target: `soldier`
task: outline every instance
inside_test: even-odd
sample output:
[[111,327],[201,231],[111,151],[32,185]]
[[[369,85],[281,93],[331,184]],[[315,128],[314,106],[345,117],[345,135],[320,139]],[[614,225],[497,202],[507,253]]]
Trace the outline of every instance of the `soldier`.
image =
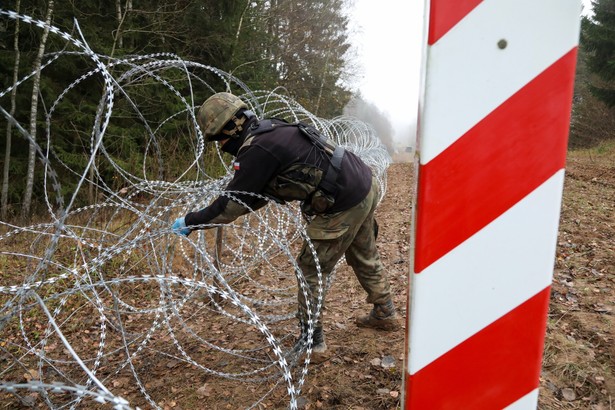
[[[332,143],[313,128],[303,124],[289,124],[280,120],[259,120],[240,98],[228,93],[217,93],[207,99],[199,109],[197,119],[206,141],[220,141],[222,150],[236,157],[234,177],[227,187],[228,191],[251,192],[273,198],[280,202],[298,200],[304,213],[312,217],[307,227],[307,233],[316,251],[324,281],[341,257],[345,256],[361,285],[367,293],[367,302],[375,305],[369,314],[356,319],[356,325],[382,330],[396,330],[399,326],[389,286],[376,246],[376,225],[374,214],[380,193],[378,184],[369,167],[357,156]],[[175,221],[171,228],[177,233],[186,235],[205,224],[228,223],[245,214],[264,205],[264,201],[247,194],[236,196],[240,201],[236,202],[227,196],[220,196],[207,207],[196,212],[191,212]],[[313,307],[318,290],[318,277],[313,255],[305,243],[297,259],[313,298],[310,303]],[[327,348],[320,319],[316,322],[313,340],[313,353],[323,356]],[[307,302],[300,290],[298,315],[304,341],[307,331]]]

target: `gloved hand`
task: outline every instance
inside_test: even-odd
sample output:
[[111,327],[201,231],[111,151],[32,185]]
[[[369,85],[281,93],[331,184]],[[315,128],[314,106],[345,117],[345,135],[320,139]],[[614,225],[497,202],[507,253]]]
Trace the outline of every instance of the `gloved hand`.
[[172,227],[173,232],[177,234],[187,236],[191,233],[191,229],[186,226],[185,219],[186,218],[182,217],[176,219],[173,224]]

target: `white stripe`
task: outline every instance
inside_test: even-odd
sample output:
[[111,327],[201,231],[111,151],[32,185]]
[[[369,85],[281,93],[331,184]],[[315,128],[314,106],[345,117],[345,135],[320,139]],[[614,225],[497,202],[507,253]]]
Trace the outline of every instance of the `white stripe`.
[[[485,0],[435,44],[427,49],[427,75],[425,82],[423,111],[419,133],[420,160],[421,164],[427,163],[524,86],[578,44],[578,28],[580,24],[581,2],[577,0]],[[506,49],[499,49],[497,43],[504,38],[507,43]]]
[[413,274],[411,313],[410,321],[409,372],[413,374],[468,338],[550,285],[552,277],[564,175],[564,170],[560,170],[538,188],[486,227],[418,274]]
[[534,410],[537,408],[539,393],[539,389],[534,390],[515,402],[505,408],[504,410]]

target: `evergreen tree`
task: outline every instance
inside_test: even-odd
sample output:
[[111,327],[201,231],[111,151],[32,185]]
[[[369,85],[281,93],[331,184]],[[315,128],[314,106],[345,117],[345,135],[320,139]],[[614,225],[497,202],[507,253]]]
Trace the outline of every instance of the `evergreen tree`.
[[[347,33],[347,18],[343,11],[349,0],[173,0],[121,0],[88,2],[31,0],[21,6],[21,13],[45,21],[50,5],[54,5],[51,24],[78,38],[82,35],[90,48],[101,56],[104,63],[120,58],[158,53],[174,53],[182,59],[221,69],[237,77],[252,90],[269,90],[282,87],[307,109],[320,116],[330,118],[340,114],[351,96],[340,80],[348,75],[345,52],[348,48]],[[224,89],[222,78],[208,70],[190,69],[208,85],[198,81],[188,82],[182,68],[158,70],[153,64],[150,73],[135,70],[129,78],[121,75],[132,67],[123,64],[107,66],[121,82],[124,93],[117,93],[114,100],[113,117],[105,133],[104,147],[115,163],[135,176],[147,169],[147,178],[172,178],[184,164],[177,160],[179,152],[192,152],[191,139],[181,137],[194,132],[185,116],[175,114],[185,109],[182,103],[152,75],[160,75],[182,95],[199,103],[212,93]],[[39,86],[31,79],[21,84],[14,98],[14,118],[27,128],[40,144],[46,144],[49,136],[51,166],[58,172],[64,196],[71,195],[90,158],[93,127],[105,86],[100,75],[83,76],[95,68],[89,58],[72,52],[76,49],[59,36],[50,35],[44,48],[42,63],[55,59],[42,73]],[[45,31],[33,25],[23,23],[18,31],[14,20],[2,19],[6,30],[0,32],[0,83],[3,90],[12,85],[17,51],[20,57],[19,77],[26,75],[36,68]],[[44,195],[43,168],[30,166],[28,144],[10,144],[10,138],[0,138],[0,169],[10,169],[10,186],[1,201],[19,209],[29,201],[24,199],[25,187],[32,190],[32,201],[35,206]],[[93,186],[107,186],[114,191],[120,187],[114,186],[118,170],[105,160],[97,163],[97,174],[87,174]],[[61,99],[53,108],[52,122],[46,126],[46,111],[61,94]],[[157,158],[144,168],[144,145],[159,151],[148,153],[148,158]],[[40,99],[36,116],[31,116],[34,87]],[[10,132],[7,121],[0,121],[0,136]],[[96,193],[91,192],[79,199],[86,203],[95,201]],[[7,94],[0,101],[1,107],[11,107],[11,96]],[[18,0],[7,0],[4,9],[15,9]],[[62,94],[69,86],[71,92]]]
[[339,85],[339,80],[346,75],[345,54],[349,47],[347,32],[348,18],[343,12],[346,1],[342,0],[279,0],[271,2],[270,10],[269,44],[266,48],[270,53],[269,57],[275,64],[277,72],[277,85],[285,87],[296,100],[316,114],[323,117],[330,117],[341,114],[343,108],[350,98],[350,93]]
[[594,95],[610,107],[615,106],[615,0],[595,0],[593,4],[594,16],[590,18],[584,17],[582,21],[581,45],[587,53],[587,69],[596,76],[592,79],[589,88]]

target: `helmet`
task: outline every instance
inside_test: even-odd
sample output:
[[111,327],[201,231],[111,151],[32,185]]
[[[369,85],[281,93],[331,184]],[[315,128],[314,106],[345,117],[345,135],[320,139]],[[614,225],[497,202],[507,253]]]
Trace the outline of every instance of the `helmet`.
[[219,141],[230,137],[235,134],[236,128],[230,131],[224,128],[232,120],[238,127],[236,114],[242,109],[248,109],[247,104],[243,102],[240,98],[232,94],[224,92],[220,92],[215,94],[207,99],[200,108],[197,115],[197,121],[203,132],[207,141]]

